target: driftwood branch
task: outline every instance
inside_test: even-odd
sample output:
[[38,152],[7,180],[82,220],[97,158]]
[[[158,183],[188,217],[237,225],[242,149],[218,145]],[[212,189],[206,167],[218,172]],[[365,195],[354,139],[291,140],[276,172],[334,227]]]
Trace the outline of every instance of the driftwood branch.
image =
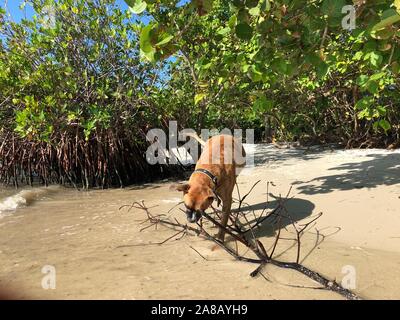
[[[291,189],[284,198],[278,197],[274,197],[278,200],[275,208],[267,212],[267,208],[257,217],[253,209],[254,220],[250,222],[241,206],[260,181],[257,181],[251,188],[249,192],[241,197],[238,187],[238,211],[231,215],[230,222],[225,229],[219,222],[218,210],[213,208],[213,213],[204,213],[202,219],[195,225],[191,226],[180,222],[164,214],[155,215],[151,213],[150,208],[145,205],[144,201],[140,202],[135,202],[130,205],[121,207],[120,209],[128,207],[128,210],[135,209],[139,209],[146,213],[147,218],[142,222],[148,224],[141,231],[153,226],[163,225],[176,231],[174,234],[163,241],[154,244],[161,245],[173,239],[178,240],[188,234],[193,234],[204,238],[213,242],[220,247],[237,260],[257,264],[259,266],[250,274],[251,278],[260,275],[265,279],[270,282],[262,273],[263,268],[269,264],[282,268],[295,270],[323,286],[314,289],[323,289],[333,291],[350,300],[357,300],[362,299],[358,295],[345,288],[335,281],[328,278],[315,271],[308,268],[301,264],[301,239],[304,233],[315,226],[317,220],[321,217],[322,213],[313,216],[311,220],[303,224],[298,224],[292,217],[284,205],[290,200],[289,196]],[[263,243],[256,236],[258,230],[263,222],[270,218],[276,231],[276,234],[270,249],[266,250]],[[294,247],[296,247],[296,258],[294,262],[290,262],[278,260],[275,255],[278,244],[282,240],[289,240],[294,241]],[[204,222],[225,230],[226,234],[230,236],[236,247],[233,249],[225,243],[220,242],[217,238],[210,234],[204,226]],[[282,223],[285,220],[289,221],[289,225],[293,231],[294,238],[285,238],[281,236]],[[248,250],[243,254],[239,253],[238,243],[242,244]],[[317,239],[316,243],[318,244],[322,235],[315,227]],[[206,260],[197,250],[190,246],[196,253]],[[253,253],[250,257],[248,252]]]

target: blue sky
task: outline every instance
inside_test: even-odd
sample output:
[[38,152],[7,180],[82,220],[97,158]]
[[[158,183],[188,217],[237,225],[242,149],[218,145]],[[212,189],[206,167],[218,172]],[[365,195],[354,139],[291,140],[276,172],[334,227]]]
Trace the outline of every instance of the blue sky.
[[[34,14],[34,12],[33,8],[29,5],[26,6],[24,10],[20,10],[19,7],[23,0],[8,0],[7,3],[8,10],[11,14],[14,21],[19,21],[26,16],[27,18],[31,18]],[[128,7],[126,4],[124,0],[116,0],[117,5],[122,9],[127,9]],[[6,1],[4,0],[0,0],[0,5],[3,9],[4,8]]]
[[[29,6],[23,11],[19,10],[19,6],[22,1],[14,0],[9,0],[7,3],[7,10],[10,14],[11,12],[12,18],[16,21],[18,21],[22,19],[25,15],[25,13],[27,17],[29,17],[33,15],[33,11],[31,7]],[[4,0],[0,0],[0,4],[1,8],[5,8],[5,5],[6,1]]]
[[[26,16],[27,18],[31,18],[34,14],[34,12],[33,8],[29,5],[25,6],[24,10],[20,10],[19,7],[23,0],[0,0],[0,5],[3,9],[7,1],[7,5],[8,9],[12,16],[14,21],[19,21]],[[124,10],[128,9],[128,7],[124,0],[116,0],[116,3],[120,8]],[[178,2],[178,6],[184,5],[184,4],[189,2],[189,0],[182,0]],[[150,20],[146,17],[141,17],[141,20],[145,23],[146,23]]]

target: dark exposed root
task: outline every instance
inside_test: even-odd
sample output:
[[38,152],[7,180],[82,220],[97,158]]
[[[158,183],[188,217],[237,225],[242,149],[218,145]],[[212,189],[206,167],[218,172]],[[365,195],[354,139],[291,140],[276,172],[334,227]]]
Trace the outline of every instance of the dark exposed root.
[[181,168],[176,165],[151,165],[146,161],[145,154],[148,144],[132,141],[115,133],[111,130],[97,133],[93,138],[86,141],[80,133],[60,133],[49,142],[37,142],[19,138],[12,133],[0,132],[0,182],[17,187],[21,184],[31,185],[36,184],[48,185],[53,184],[71,185],[77,188],[104,188],[114,186],[122,187],[134,183],[164,178],[174,174],[178,174],[182,172]]

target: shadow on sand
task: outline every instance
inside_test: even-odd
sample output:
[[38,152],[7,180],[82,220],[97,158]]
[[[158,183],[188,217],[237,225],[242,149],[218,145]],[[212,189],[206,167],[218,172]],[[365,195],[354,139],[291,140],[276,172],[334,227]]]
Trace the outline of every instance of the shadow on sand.
[[270,144],[259,144],[256,149],[252,153],[254,157],[254,166],[261,166],[267,164],[272,164],[277,165],[284,162],[288,160],[314,160],[322,157],[332,152],[331,149],[327,148],[318,147],[314,148],[291,148],[277,149],[274,145]]
[[328,193],[339,190],[348,190],[366,188],[373,188],[384,185],[388,186],[400,183],[400,153],[394,153],[390,154],[372,154],[365,156],[370,160],[358,162],[347,163],[328,169],[334,171],[339,171],[334,174],[317,177],[309,181],[297,181],[293,183],[300,192],[309,195],[315,194]]
[[[308,217],[312,215],[315,205],[310,201],[298,198],[291,198],[285,203],[285,207],[291,218],[291,220],[283,217],[280,224],[280,228],[284,228],[289,225],[293,222],[299,221]],[[267,209],[267,213],[278,206],[278,201],[276,200],[267,202],[262,202],[257,204],[249,205],[243,205],[240,211],[245,212],[250,224],[254,224],[264,209]],[[259,226],[255,234],[256,237],[269,237],[274,235],[276,230],[277,230],[277,226],[275,222],[276,216],[271,216],[263,221]],[[233,209],[232,212],[237,212],[238,209]],[[255,216],[251,213],[254,212]]]

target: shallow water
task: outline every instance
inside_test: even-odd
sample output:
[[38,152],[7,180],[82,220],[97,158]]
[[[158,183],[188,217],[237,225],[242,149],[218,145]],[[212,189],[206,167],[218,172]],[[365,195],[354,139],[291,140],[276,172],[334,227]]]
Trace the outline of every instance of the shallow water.
[[30,205],[34,202],[44,200],[46,199],[46,197],[57,192],[65,193],[66,189],[58,186],[52,186],[48,187],[25,187],[17,190],[9,188],[4,188],[0,194],[0,218],[14,213],[19,209]]

